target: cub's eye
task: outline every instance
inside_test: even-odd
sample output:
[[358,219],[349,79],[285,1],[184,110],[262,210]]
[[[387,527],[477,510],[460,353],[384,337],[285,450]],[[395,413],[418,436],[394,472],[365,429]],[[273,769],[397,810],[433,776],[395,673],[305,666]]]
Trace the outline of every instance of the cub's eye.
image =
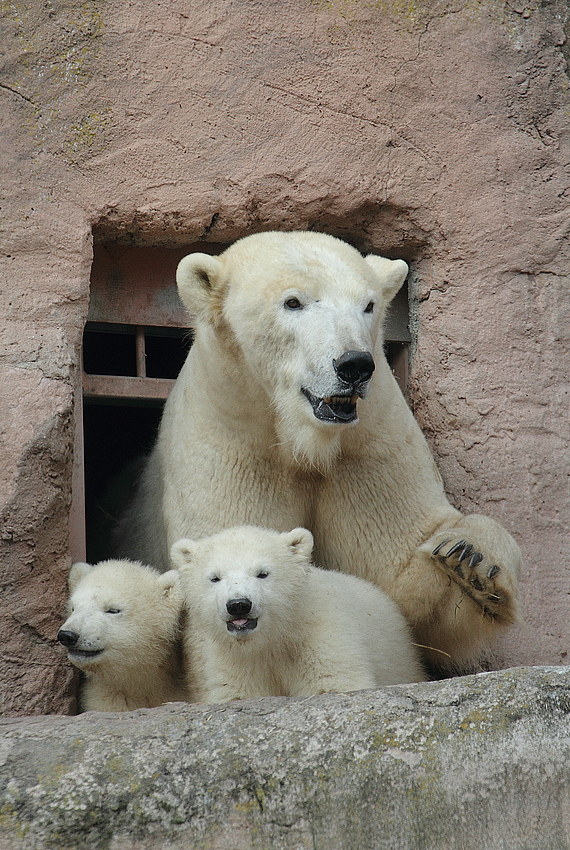
[[265,570],[258,571],[257,578],[263,579],[268,577],[269,573],[269,572]]
[[291,297],[285,301],[285,307],[290,310],[298,310],[303,308],[303,306],[299,299],[295,297]]
[[122,609],[115,607],[110,607],[106,609],[105,613],[114,614],[120,614]]
[[375,305],[373,301],[370,301],[367,305],[364,311],[364,312],[369,314],[373,313]]
[[211,583],[215,583],[220,581],[221,580],[219,576],[212,576],[210,579]]

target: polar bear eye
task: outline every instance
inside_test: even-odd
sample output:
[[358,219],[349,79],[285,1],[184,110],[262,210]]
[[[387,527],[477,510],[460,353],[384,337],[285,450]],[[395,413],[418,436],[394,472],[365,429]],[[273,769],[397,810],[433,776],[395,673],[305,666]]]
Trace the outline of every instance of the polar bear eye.
[[263,579],[268,577],[269,573],[269,572],[265,570],[258,571],[257,578]]
[[213,583],[219,582],[221,580],[219,576],[212,576],[209,580]]
[[370,301],[367,305],[364,311],[364,312],[369,314],[373,313],[375,305],[373,301]]
[[295,297],[289,297],[285,302],[285,307],[290,310],[298,310],[303,308],[303,306],[299,299]]
[[122,609],[115,607],[108,607],[105,611],[105,613],[114,614],[120,614]]

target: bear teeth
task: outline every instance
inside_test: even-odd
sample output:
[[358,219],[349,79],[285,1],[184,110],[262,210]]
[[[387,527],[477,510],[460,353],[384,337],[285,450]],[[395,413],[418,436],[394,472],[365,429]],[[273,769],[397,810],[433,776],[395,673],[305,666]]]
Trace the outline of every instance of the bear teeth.
[[350,397],[345,396],[329,397],[324,397],[323,401],[330,406],[332,404],[346,404],[347,402],[351,404],[356,404],[358,400],[358,396],[356,394]]
[[305,395],[312,407],[314,415],[318,420],[331,423],[341,423],[354,422],[358,421],[357,412],[357,404],[360,394],[356,393],[350,396],[346,395],[338,396],[320,397],[313,395],[310,391],[305,388],[301,388],[301,392]]

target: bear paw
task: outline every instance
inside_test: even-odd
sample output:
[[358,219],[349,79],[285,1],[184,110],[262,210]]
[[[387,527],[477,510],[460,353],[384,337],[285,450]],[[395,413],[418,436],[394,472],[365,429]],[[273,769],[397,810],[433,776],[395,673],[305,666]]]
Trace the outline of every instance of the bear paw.
[[437,540],[433,538],[419,548],[428,552],[431,558],[481,609],[484,615],[494,620],[510,623],[516,622],[516,607],[512,597],[511,589],[510,572],[486,555],[464,536],[459,536],[456,531],[438,533]]

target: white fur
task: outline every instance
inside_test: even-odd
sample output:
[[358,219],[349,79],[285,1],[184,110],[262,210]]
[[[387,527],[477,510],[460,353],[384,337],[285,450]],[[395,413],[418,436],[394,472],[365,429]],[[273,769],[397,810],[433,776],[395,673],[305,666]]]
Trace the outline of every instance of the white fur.
[[[81,695],[82,710],[122,711],[160,705],[170,701],[185,700],[187,695],[183,681],[180,646],[180,624],[182,604],[178,573],[172,570],[162,574],[139,563],[126,561],[106,561],[94,566],[84,563],[73,564],[69,578],[70,597],[68,603],[69,616],[58,634],[66,631],[77,634],[76,646],[68,651],[68,659],[82,671],[85,677]],[[98,653],[91,657],[86,652]]]
[[[393,602],[377,588],[352,576],[319,569],[309,564],[313,541],[309,530],[298,528],[286,534],[249,526],[229,529],[209,538],[195,541],[184,539],[172,545],[172,562],[180,571],[190,617],[185,641],[192,678],[189,684],[199,701],[209,703],[274,695],[307,696],[331,691],[346,692],[390,684],[419,681],[424,678],[405,620]],[[244,622],[228,613],[227,602],[246,597],[252,606],[247,619],[258,623],[252,631],[228,632],[228,621]]]
[[[139,495],[125,519],[126,541],[120,553],[169,569],[168,549],[178,538],[205,536],[234,525],[253,524],[284,531],[299,525],[311,529],[318,564],[369,579],[395,600],[414,630],[417,642],[436,648],[430,659],[451,667],[474,659],[500,627],[517,619],[517,576],[522,558],[515,542],[505,530],[486,516],[464,517],[449,504],[426,442],[383,356],[382,323],[390,302],[406,276],[405,262],[373,256],[364,258],[345,242],[318,233],[262,233],[238,241],[217,258],[198,253],[181,260],[177,275],[180,296],[193,318],[196,339],[166,405],[157,442],[144,474]],[[341,424],[319,421],[302,391],[303,386],[319,397],[337,394],[339,386],[332,362],[348,350],[373,350],[376,368],[357,405],[358,421]],[[431,555],[436,545],[447,538],[453,543],[464,539],[485,556],[479,568],[485,587],[474,604],[469,581],[459,584],[457,574]],[[502,569],[489,583],[484,576],[494,563]],[[290,310],[285,302],[298,297],[304,309]]]

